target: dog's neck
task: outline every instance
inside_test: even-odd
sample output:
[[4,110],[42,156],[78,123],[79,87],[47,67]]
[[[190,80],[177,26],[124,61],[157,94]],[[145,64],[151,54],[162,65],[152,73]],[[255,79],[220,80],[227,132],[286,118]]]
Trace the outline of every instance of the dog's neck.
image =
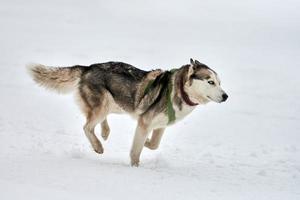
[[194,103],[189,97],[187,93],[185,92],[184,87],[184,83],[183,78],[181,78],[180,85],[180,93],[183,100],[187,105],[192,106],[197,106],[198,104],[199,103]]

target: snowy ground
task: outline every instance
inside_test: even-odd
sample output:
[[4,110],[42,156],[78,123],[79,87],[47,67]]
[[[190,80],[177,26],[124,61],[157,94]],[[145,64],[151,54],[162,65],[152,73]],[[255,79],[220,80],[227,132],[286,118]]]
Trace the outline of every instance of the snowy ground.
[[[300,4],[295,1],[211,1],[139,1],[66,1],[0,0],[0,178],[0,199],[140,199],[279,199],[300,200],[300,119],[299,36]],[[136,123],[126,115],[113,115],[108,118],[112,131],[109,140],[104,142],[105,154],[100,156],[92,151],[82,131],[84,120],[71,95],[63,96],[48,92],[34,85],[24,69],[25,63],[38,62],[49,65],[59,65],[88,64],[113,60],[123,61],[145,69],[160,67],[166,69],[178,67],[188,62],[190,57],[196,58],[214,68],[220,75],[223,87],[229,95],[229,101],[223,104],[210,104],[199,108],[181,122],[168,129],[158,151],[143,150],[140,168],[130,168],[128,155]]]

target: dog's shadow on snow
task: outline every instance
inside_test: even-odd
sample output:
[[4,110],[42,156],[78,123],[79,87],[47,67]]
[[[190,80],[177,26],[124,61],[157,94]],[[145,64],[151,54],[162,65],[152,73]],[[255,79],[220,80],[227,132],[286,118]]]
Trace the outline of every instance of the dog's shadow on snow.
[[135,168],[152,170],[161,169],[165,169],[172,168],[165,157],[161,154],[163,153],[148,154],[144,156],[143,155],[141,159],[140,166],[138,167],[131,167],[128,152],[122,152],[114,153],[114,155],[107,153],[101,154],[97,154],[91,151],[81,150],[76,150],[74,149],[72,150],[63,156],[66,156],[74,161],[78,161],[86,163],[92,164],[99,167],[99,165],[105,167],[111,167],[113,166],[118,167]]

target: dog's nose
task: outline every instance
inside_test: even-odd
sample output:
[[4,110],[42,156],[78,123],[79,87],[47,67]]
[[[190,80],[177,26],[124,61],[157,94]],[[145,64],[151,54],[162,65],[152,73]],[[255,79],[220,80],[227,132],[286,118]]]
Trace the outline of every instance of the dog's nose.
[[222,96],[223,102],[227,100],[228,98],[228,96],[225,92]]

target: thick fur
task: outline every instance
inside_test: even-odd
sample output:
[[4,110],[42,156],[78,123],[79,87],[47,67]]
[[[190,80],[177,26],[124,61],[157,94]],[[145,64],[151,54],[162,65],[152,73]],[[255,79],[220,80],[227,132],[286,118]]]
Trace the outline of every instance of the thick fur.
[[80,80],[80,78],[82,71],[80,66],[68,67],[47,67],[43,65],[37,64],[29,64],[31,65],[27,65],[27,67],[31,75],[35,82],[44,87],[51,90],[54,90],[61,93],[67,93],[72,91],[76,89]]
[[[52,90],[62,93],[76,91],[78,102],[86,117],[86,123],[84,126],[84,131],[94,150],[98,153],[103,153],[103,147],[101,143],[94,133],[95,126],[99,123],[101,124],[102,136],[105,141],[109,137],[110,130],[107,119],[107,115],[111,113],[127,113],[136,118],[138,122],[130,154],[132,165],[138,166],[140,155],[144,146],[150,149],[157,149],[165,129],[168,125],[176,122],[184,117],[188,114],[195,108],[197,104],[204,104],[210,101],[222,102],[227,99],[225,92],[221,89],[219,79],[216,73],[208,67],[198,61],[193,61],[191,58],[191,63],[175,70],[169,71],[156,70],[152,71],[145,71],[128,64],[120,62],[111,62],[95,64],[88,66],[58,67],[46,67],[42,65],[30,65],[29,70],[34,80],[40,85]],[[170,100],[175,113],[175,121],[170,122],[168,118],[168,113],[167,104]],[[152,130],[152,138],[148,137]],[[168,94],[171,88],[172,93]]]

